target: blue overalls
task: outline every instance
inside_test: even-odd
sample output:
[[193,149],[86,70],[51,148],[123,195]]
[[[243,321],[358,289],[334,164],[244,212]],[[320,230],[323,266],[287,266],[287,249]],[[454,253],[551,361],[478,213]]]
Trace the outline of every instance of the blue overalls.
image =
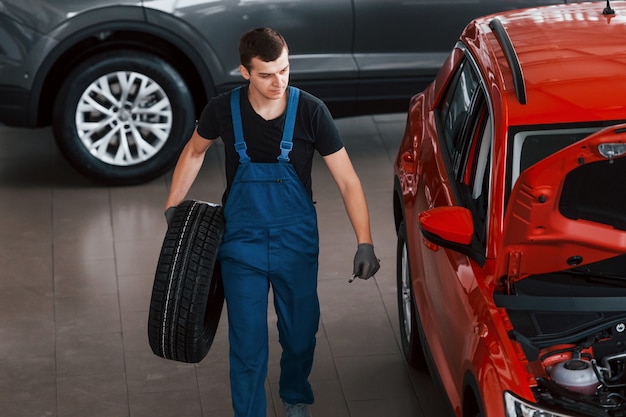
[[279,341],[282,347],[280,386],[279,393],[283,400],[292,404],[313,402],[313,394],[308,379],[312,366],[320,313],[317,292],[317,279],[319,246],[316,211],[310,198],[289,159],[299,96],[299,89],[290,87],[285,124],[277,163],[254,163],[247,155],[240,113],[240,89],[231,92],[231,107],[235,138],[235,146],[240,158],[239,165],[224,207],[226,226],[219,252],[229,324],[231,390],[235,417],[265,417],[267,405],[264,386],[267,373],[268,351],[268,336],[267,315],[269,286],[273,287],[275,308],[278,318]]

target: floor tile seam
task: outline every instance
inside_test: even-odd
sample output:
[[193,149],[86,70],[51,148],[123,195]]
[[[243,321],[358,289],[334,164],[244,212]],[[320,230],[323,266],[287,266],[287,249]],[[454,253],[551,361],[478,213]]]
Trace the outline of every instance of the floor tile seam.
[[[199,393],[199,389],[176,389],[168,390],[166,389],[156,390],[134,391],[127,389],[129,397],[132,396],[153,395],[154,394],[164,394],[187,393]],[[198,400],[201,401],[201,398],[198,397]]]
[[[337,376],[336,378],[326,377],[309,377],[309,382],[315,383],[326,382],[335,381],[339,381],[339,377]],[[272,381],[273,383],[277,382],[276,383],[279,381]]]
[[[360,402],[372,401],[391,400],[396,400],[400,399],[413,398],[418,399],[413,391],[411,394],[403,395],[399,395],[398,391],[394,391],[394,393],[390,395],[375,394],[366,398],[346,399],[347,404],[351,403]],[[421,402],[420,405],[421,407]]]
[[[320,316],[320,322],[319,326],[323,329],[327,342],[331,360],[332,366],[333,371],[340,388],[341,392],[341,396],[343,399],[345,407],[349,414],[350,414],[346,392],[344,388],[344,385],[341,381],[341,377],[338,370],[335,352],[334,352],[332,344],[330,342],[330,338],[326,330],[324,322],[323,317]],[[327,379],[330,381],[334,381],[336,379]]]
[[55,251],[56,236],[55,213],[55,203],[57,200],[55,196],[56,185],[52,185],[49,191],[50,201],[49,199],[50,209],[50,227],[51,231],[50,238],[51,262],[51,273],[52,307],[52,315],[54,339],[54,346],[53,350],[55,387],[54,388],[55,392],[54,396],[55,400],[54,409],[54,415],[58,414],[60,397],[59,386],[59,366],[58,361],[59,355],[57,319],[57,306],[56,302],[57,298],[56,286],[57,276],[57,259]]
[[[324,322],[323,317],[320,316],[319,326],[323,332],[325,336],[323,339],[326,343],[329,351],[332,364],[332,368],[336,377],[339,378],[339,374],[337,370],[337,364],[335,360],[335,355],[333,351],[333,347],[331,343],[330,342],[330,338],[326,329]],[[323,338],[321,338],[317,340],[319,341]]]
[[[393,164],[397,150],[397,147],[391,148],[387,145],[387,140],[385,142],[383,129],[381,129],[381,125],[386,124],[391,124],[391,121],[387,122],[382,122],[378,121],[378,123],[374,118],[374,123],[376,131],[376,137],[379,143],[384,151],[388,161],[390,162],[390,168]],[[400,137],[398,141],[402,138]]]
[[200,409],[201,415],[204,416],[204,412],[205,412],[203,405],[202,398],[202,396],[200,392],[201,382],[200,384],[199,369],[198,364],[194,364],[193,369],[196,386],[196,389],[191,391],[194,391],[196,395],[197,399]]
[[[116,238],[112,240],[113,244],[118,243],[123,244],[121,243],[138,242],[156,242],[154,241],[162,242],[165,236],[165,231],[161,234],[156,234],[156,235],[152,237],[136,238]],[[160,248],[161,244],[160,246],[159,244],[159,250]]]
[[122,329],[114,331],[82,331],[78,332],[70,331],[63,331],[55,333],[55,339],[66,339],[74,337],[86,337],[84,336],[92,337],[98,335],[103,335],[101,336],[110,335],[119,335],[121,341],[122,333]]
[[[421,402],[419,400],[416,389],[411,379],[411,388],[410,392],[400,396],[400,391],[394,391],[390,396],[387,392],[385,395],[377,395],[375,394],[367,398],[351,399],[345,394],[344,386],[351,384],[347,381],[345,381],[340,377],[339,381],[343,394],[347,409],[351,415],[349,404],[360,401],[373,401],[388,400],[410,398],[417,399],[419,403],[421,408],[423,409]],[[410,379],[409,375],[407,372],[407,378]]]
[[73,294],[62,294],[54,296],[55,300],[63,301],[63,300],[75,298],[95,298],[114,297],[119,296],[119,290],[115,292],[109,290],[107,291],[102,291],[98,290],[97,292],[93,292],[92,290],[87,288],[83,290],[76,290],[80,292]]
[[383,357],[397,358],[401,359],[404,363],[403,357],[401,356],[401,352],[382,352],[378,353],[367,353],[345,354],[339,354],[337,355],[333,354],[333,358],[340,359],[353,359],[374,358],[385,358]]
[[[378,280],[375,277],[375,283],[384,309],[386,314],[387,320],[395,336],[394,325],[392,318],[394,317],[392,312],[390,311],[388,306],[385,302],[385,297]],[[402,354],[402,348],[399,344],[397,338],[394,337],[396,344],[398,347],[401,354]],[[397,300],[396,301],[396,309],[397,307]],[[396,297],[397,298],[397,294]]]
[[120,377],[124,375],[124,372],[98,372],[96,376],[92,373],[67,374],[57,376],[57,379],[67,379],[65,380],[73,379],[77,379],[94,378],[94,376],[98,378],[103,378]]
[[[119,278],[117,256],[115,250],[116,241],[113,214],[113,208],[111,188],[109,187],[106,192],[109,210],[109,216],[108,223],[111,234],[111,241],[113,252],[113,257],[108,257],[105,259],[99,259],[99,261],[108,261],[113,260],[113,267],[115,275],[115,281],[116,291],[104,295],[110,296],[114,296],[117,301],[119,331],[105,332],[68,332],[68,336],[79,337],[83,336],[112,334],[119,335],[121,346],[121,356],[123,373],[116,372],[111,374],[98,372],[98,376],[116,376],[123,375],[124,380],[128,415],[131,415],[129,396],[129,390],[128,371],[122,317]],[[57,381],[56,387],[57,391],[57,411],[59,398],[58,387],[59,378],[76,378],[93,376],[93,373],[86,373],[83,375],[59,375],[58,369],[55,370]],[[54,303],[55,313],[55,359],[55,368],[58,367],[58,343],[63,333],[59,333],[56,327],[56,302]],[[53,256],[53,279],[56,281],[55,267],[56,257]],[[55,234],[53,232],[53,244]],[[55,290],[55,300],[57,299]],[[98,294],[99,297],[104,294]]]
[[[373,401],[387,401],[392,400],[409,399],[407,398],[415,399],[418,403],[421,409],[423,410],[422,404],[416,396],[417,395],[395,395],[391,394],[393,395],[388,395],[374,396],[367,398],[348,399],[347,401],[350,405],[350,403],[365,403]],[[427,414],[422,414],[425,415]]]
[[107,191],[109,210],[109,221],[111,232],[112,243],[113,265],[115,276],[115,283],[117,290],[117,297],[118,315],[120,334],[122,353],[122,366],[124,373],[124,379],[126,387],[126,395],[128,416],[132,415],[130,396],[131,392],[129,383],[127,351],[126,346],[126,340],[123,321],[122,301],[120,293],[120,281],[119,264],[117,254],[117,246],[118,240],[115,226],[113,200],[114,197],[110,186]]

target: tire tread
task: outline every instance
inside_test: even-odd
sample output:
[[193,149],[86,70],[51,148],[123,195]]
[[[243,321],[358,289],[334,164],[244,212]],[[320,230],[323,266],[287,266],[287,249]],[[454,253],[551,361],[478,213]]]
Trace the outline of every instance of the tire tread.
[[216,258],[224,229],[223,207],[194,200],[186,200],[178,206],[164,239],[156,270],[151,300],[148,322],[148,333],[151,349],[157,356],[177,361],[192,363],[200,362],[206,355],[213,341],[221,313],[224,299],[220,268]]

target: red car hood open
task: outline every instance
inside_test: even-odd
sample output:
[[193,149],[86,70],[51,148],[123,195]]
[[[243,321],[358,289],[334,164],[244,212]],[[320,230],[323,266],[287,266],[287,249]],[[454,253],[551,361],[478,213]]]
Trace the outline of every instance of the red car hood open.
[[496,265],[496,279],[507,277],[513,282],[532,275],[560,271],[610,258],[626,252],[626,157],[626,123],[602,130],[544,159],[522,172],[515,184],[508,203],[504,222],[503,239]]

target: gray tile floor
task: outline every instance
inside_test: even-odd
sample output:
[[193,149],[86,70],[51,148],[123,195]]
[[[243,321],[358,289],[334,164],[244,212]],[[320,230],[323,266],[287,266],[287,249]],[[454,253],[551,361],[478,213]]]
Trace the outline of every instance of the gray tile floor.
[[[112,188],[95,186],[72,170],[58,153],[49,129],[26,130],[0,126],[0,408],[2,417],[214,417],[231,416],[225,325],[221,325],[211,351],[201,363],[194,365],[166,361],[152,354],[147,342],[146,325],[154,270],[166,226],[162,210],[171,175],[141,186]],[[399,351],[395,278],[395,238],[391,206],[393,157],[404,127],[404,114],[339,119],[337,123],[369,199],[376,250],[383,266],[375,279],[348,284],[356,242],[335,186],[320,160],[314,165],[314,189],[320,223],[321,255],[319,286],[322,315],[314,368],[311,377],[317,399],[311,410],[316,417],[414,417],[443,415],[440,397],[427,374],[408,369]],[[220,145],[211,149],[199,178],[188,197],[219,202],[224,183]],[[277,393],[279,347],[274,329],[271,335],[270,369],[266,386],[268,397],[268,417],[283,416]],[[269,321],[276,322],[270,310]]]

